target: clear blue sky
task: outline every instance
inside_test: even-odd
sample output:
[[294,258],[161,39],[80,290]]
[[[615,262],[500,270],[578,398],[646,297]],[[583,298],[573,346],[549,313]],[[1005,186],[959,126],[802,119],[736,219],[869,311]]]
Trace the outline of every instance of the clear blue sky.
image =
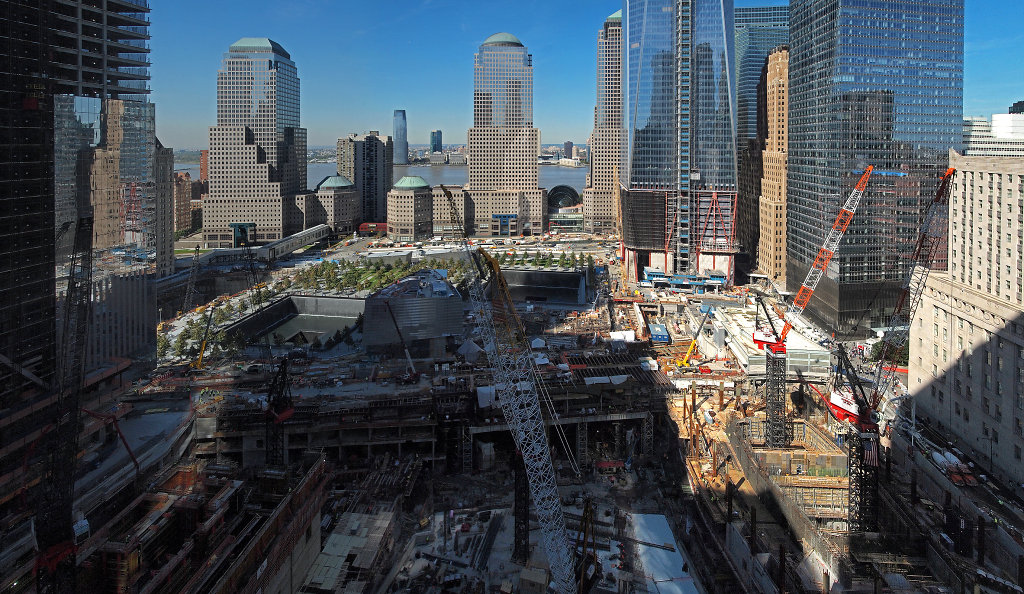
[[[270,37],[284,46],[297,64],[301,81],[301,121],[308,130],[310,146],[331,145],[340,135],[374,129],[390,135],[393,109],[407,109],[410,143],[426,144],[431,129],[443,129],[445,143],[464,143],[472,114],[472,57],[481,42],[492,33],[506,30],[520,38],[534,56],[534,121],[544,143],[585,142],[593,124],[596,34],[605,17],[622,7],[616,0],[486,0],[478,3],[461,0],[396,1],[392,0],[178,0],[152,2],[152,98],[157,106],[157,134],[165,145],[180,148],[205,148],[208,126],[215,124],[216,74],[222,55],[236,39],[247,36]],[[1024,12],[1021,0],[966,0],[965,67],[965,115],[984,115],[1005,111],[1012,102],[1024,99],[1024,61],[1018,58],[1024,34],[1018,25]],[[737,7],[785,3],[776,1],[736,0]]]

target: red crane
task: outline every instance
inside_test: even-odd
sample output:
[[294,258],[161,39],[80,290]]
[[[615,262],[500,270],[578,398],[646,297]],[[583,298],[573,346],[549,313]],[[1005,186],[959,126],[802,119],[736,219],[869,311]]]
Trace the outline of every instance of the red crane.
[[116,415],[112,413],[100,413],[83,408],[80,408],[81,412],[104,422],[104,424],[112,426],[119,436],[136,469],[136,475],[141,474],[141,469],[140,464],[131,447],[126,437],[122,431],[118,423],[118,419]]
[[784,327],[777,334],[772,327],[770,332],[755,330],[753,338],[756,345],[765,350],[767,383],[766,388],[766,446],[773,448],[788,446],[788,425],[785,419],[786,338],[793,326],[792,321],[802,314],[821,278],[836,252],[862,197],[873,170],[873,166],[868,166],[840,210],[800,288],[784,315]]

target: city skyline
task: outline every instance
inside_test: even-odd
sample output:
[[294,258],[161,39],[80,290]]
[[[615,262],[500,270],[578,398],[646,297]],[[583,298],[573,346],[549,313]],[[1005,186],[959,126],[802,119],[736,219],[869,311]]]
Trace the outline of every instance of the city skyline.
[[[336,139],[350,133],[389,129],[394,109],[405,108],[413,124],[408,130],[410,145],[427,145],[432,129],[466,130],[472,122],[470,61],[465,58],[491,34],[508,30],[521,38],[535,56],[535,125],[548,145],[568,140],[584,145],[592,129],[595,94],[592,32],[623,3],[614,1],[587,3],[574,8],[574,18],[566,20],[563,7],[541,2],[526,5],[510,2],[457,6],[445,0],[425,0],[396,17],[393,8],[370,4],[350,6],[345,16],[354,22],[385,22],[406,23],[404,43],[381,43],[373,53],[365,48],[374,27],[357,28],[342,37],[334,31],[339,9],[324,0],[310,0],[285,7],[267,2],[247,3],[240,12],[241,2],[206,3],[184,0],[173,5],[156,4],[152,13],[152,101],[158,105],[157,133],[167,146],[185,149],[206,148],[207,129],[216,118],[216,79],[208,73],[215,72],[224,47],[241,37],[267,36],[289,48],[297,65],[306,73],[302,89],[303,118],[301,125],[309,130],[309,146],[333,146]],[[1024,76],[1024,63],[1004,60],[1006,50],[1020,43],[1024,35],[1001,25],[1002,17],[1020,7],[1013,0],[966,0],[964,116],[1003,113],[1024,94],[1019,82]],[[423,55],[423,48],[435,47],[443,59],[420,62],[402,57]],[[775,0],[735,0],[736,8],[786,4]],[[199,10],[215,12],[209,19],[189,18]],[[465,144],[460,133],[449,138],[451,144]],[[411,92],[423,88],[442,89],[446,92]]]

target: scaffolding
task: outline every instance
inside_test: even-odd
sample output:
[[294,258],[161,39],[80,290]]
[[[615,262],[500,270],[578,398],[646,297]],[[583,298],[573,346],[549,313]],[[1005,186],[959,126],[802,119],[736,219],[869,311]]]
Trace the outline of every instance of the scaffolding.
[[848,459],[850,480],[849,495],[849,532],[877,532],[879,528],[878,518],[879,480],[878,473],[881,454],[877,432],[862,432],[853,428],[848,437],[849,451]]

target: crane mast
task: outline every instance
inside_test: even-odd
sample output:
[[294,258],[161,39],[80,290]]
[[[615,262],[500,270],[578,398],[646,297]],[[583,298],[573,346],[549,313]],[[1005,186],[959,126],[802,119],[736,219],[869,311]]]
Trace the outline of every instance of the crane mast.
[[[493,371],[495,391],[517,447],[522,454],[531,494],[542,534],[542,544],[548,559],[556,589],[560,593],[571,594],[576,592],[573,552],[558,494],[551,454],[541,410],[539,390],[540,382],[522,324],[517,314],[506,283],[497,261],[483,250],[473,251],[466,241],[466,229],[450,192],[442,184],[441,188],[447,199],[457,231],[461,231],[464,249],[476,274],[469,275],[468,291],[473,309]],[[487,272],[491,275],[491,298],[485,295]]]
[[61,334],[63,343],[59,363],[54,422],[46,437],[45,466],[35,518],[39,552],[36,562],[36,591],[40,593],[75,592],[76,549],[73,532],[74,478],[77,449],[80,392],[84,373],[84,358],[91,307],[93,217],[91,207],[79,205],[79,209],[70,263]]

